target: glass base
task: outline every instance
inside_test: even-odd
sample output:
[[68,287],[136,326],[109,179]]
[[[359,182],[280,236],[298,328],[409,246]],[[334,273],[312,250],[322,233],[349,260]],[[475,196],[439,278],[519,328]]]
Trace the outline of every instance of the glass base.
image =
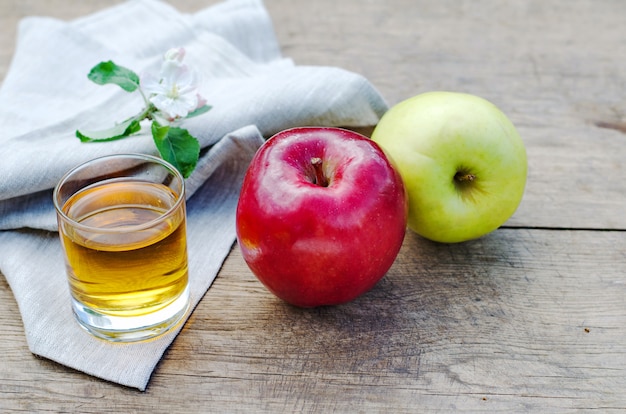
[[165,333],[177,324],[186,313],[189,308],[189,292],[187,287],[176,300],[164,308],[146,315],[126,317],[113,316],[97,312],[72,299],[72,309],[75,316],[80,325],[91,334],[102,339],[113,342],[133,342],[150,339]]

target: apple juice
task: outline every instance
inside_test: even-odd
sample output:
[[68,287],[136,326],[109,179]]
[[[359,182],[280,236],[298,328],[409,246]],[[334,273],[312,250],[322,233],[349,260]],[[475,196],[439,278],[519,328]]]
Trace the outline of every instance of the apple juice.
[[79,191],[66,201],[62,211],[80,225],[63,224],[60,228],[61,240],[66,253],[66,263],[71,293],[75,300],[98,312],[116,316],[135,316],[148,314],[163,308],[177,299],[186,288],[188,279],[185,216],[184,203],[178,208],[164,215],[175,203],[177,196],[165,185],[133,180],[111,180]]

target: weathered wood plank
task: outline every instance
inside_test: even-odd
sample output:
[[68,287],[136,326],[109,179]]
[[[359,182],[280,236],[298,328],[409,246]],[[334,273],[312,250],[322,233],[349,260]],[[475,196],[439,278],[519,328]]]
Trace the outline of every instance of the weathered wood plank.
[[[290,307],[269,294],[246,268],[236,247],[218,278],[158,368],[145,394],[102,382],[28,354],[14,319],[17,315],[5,285],[1,291],[0,322],[12,330],[0,340],[3,357],[0,403],[12,408],[45,410],[49,407],[90,412],[113,407],[124,412],[141,411],[148,407],[198,412],[211,408],[217,412],[254,410],[269,411],[380,411],[407,412],[415,408],[471,411],[491,409],[539,411],[603,409],[626,409],[626,330],[626,239],[618,232],[553,231],[502,229],[483,239],[463,244],[449,245],[431,243],[409,233],[402,252],[392,270],[372,291],[348,305],[309,310]],[[17,398],[28,393],[32,398]]]
[[535,0],[502,3],[495,0],[477,1],[427,1],[347,2],[318,1],[298,4],[297,10],[286,0],[275,0],[266,2],[276,21],[276,28],[285,54],[302,64],[334,65],[361,73],[373,82],[391,104],[428,90],[452,90],[473,93],[491,100],[504,110],[517,126],[527,145],[529,158],[529,178],[525,199],[509,225],[572,228],[626,228],[626,216],[622,213],[626,200],[623,157],[626,152],[626,135],[613,129],[597,128],[595,121],[626,121],[626,73],[618,56],[626,55],[623,20],[626,15],[626,3],[617,1],[594,2],[581,0],[567,2]]
[[[329,0],[293,3],[287,0],[267,0],[266,5],[273,19],[284,54],[300,64],[337,66],[363,74],[378,88],[390,104],[428,90],[444,89],[474,93],[491,100],[503,109],[518,127],[528,147],[530,171],[526,194],[521,207],[507,225],[518,226],[567,228],[603,228],[626,229],[626,215],[622,214],[622,207],[626,202],[626,184],[622,159],[626,151],[626,134],[615,129],[597,127],[596,122],[616,123],[626,120],[626,76],[619,57],[626,53],[622,20],[626,12],[626,3],[607,0],[599,2],[579,0],[564,5],[559,2],[538,0],[501,3],[493,0],[474,2],[443,1],[435,2],[396,0],[385,2],[334,2]],[[64,18],[71,18],[106,7],[101,1],[58,0],[22,2],[11,0],[0,4],[4,35],[1,39],[0,79],[4,77],[13,48],[16,19],[31,14],[41,14]],[[180,9],[191,12],[218,1],[189,0],[175,3]]]

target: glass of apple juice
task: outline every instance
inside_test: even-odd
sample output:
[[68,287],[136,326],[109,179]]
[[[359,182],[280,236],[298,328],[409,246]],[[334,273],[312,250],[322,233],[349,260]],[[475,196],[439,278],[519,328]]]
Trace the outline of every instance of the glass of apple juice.
[[148,339],[164,333],[180,321],[189,307],[185,196],[185,185],[183,177],[172,165],[156,157],[138,154],[122,154],[97,158],[74,168],[65,175],[54,189],[53,199],[57,214],[59,233],[64,253],[73,312],[80,325],[94,336],[114,342],[130,342]]

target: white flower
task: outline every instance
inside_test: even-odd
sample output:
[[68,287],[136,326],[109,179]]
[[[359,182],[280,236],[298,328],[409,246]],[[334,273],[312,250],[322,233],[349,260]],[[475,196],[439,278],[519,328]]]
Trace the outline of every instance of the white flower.
[[191,112],[203,105],[205,102],[197,93],[197,79],[194,72],[186,65],[182,64],[185,53],[184,47],[183,48],[171,49],[164,55],[164,60],[161,67],[159,78],[149,73],[142,76],[140,84],[143,91],[148,95],[147,99],[162,113],[161,115],[170,122],[186,116]]

